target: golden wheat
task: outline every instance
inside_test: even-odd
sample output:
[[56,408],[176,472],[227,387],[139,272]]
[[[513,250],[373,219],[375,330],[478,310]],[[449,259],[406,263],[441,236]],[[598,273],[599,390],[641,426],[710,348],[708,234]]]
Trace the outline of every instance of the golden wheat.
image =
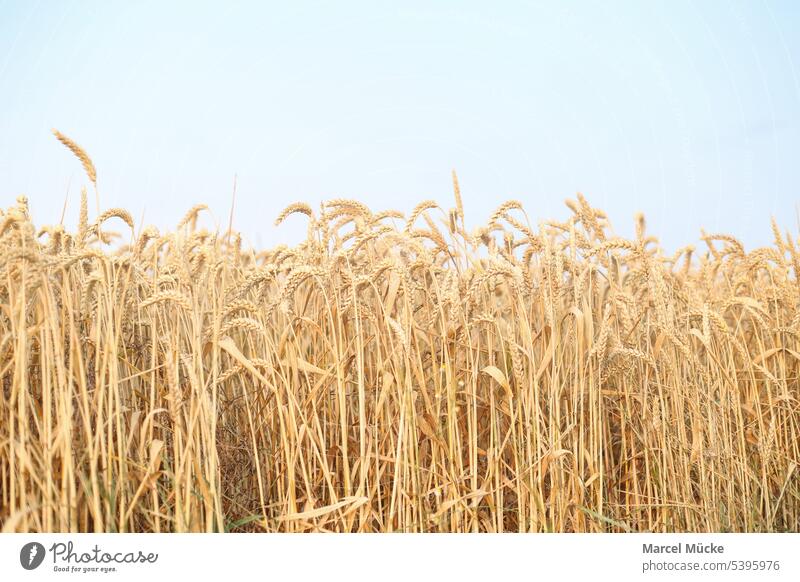
[[[457,177],[453,174],[456,207],[444,215],[442,230],[427,213],[441,206],[425,200],[405,220],[397,211],[374,212],[355,200],[332,200],[317,215],[303,202],[289,205],[276,222],[297,211],[310,217],[307,241],[264,251],[243,249],[239,233],[215,234],[195,227],[204,204],[192,207],[171,235],[146,226],[129,246],[105,247],[101,223],[116,216],[134,231],[133,217],[122,209],[107,210],[90,223],[83,192],[77,233],[58,227],[34,228],[24,198],[0,215],[0,518],[3,531],[476,531],[797,531],[800,523],[800,294],[796,241],[771,224],[776,246],[749,251],[732,235],[702,235],[709,249],[701,254],[690,245],[669,256],[645,230],[644,216],[636,215],[633,241],[613,236],[606,216],[583,197],[567,202],[572,218],[531,228],[519,202],[505,202],[472,236],[467,234]],[[93,183],[95,169],[85,152],[62,134],[55,134],[80,159]]]

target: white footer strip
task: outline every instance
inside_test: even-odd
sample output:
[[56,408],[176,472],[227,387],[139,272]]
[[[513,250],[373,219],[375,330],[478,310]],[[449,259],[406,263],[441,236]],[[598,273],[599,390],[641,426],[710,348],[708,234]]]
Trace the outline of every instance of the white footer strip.
[[245,575],[262,580],[312,580],[328,582],[335,580],[432,580],[436,581],[543,580],[704,580],[709,581],[800,580],[800,534],[429,534],[41,534],[0,534],[0,580],[74,580],[99,579],[111,581],[144,580],[236,580]]

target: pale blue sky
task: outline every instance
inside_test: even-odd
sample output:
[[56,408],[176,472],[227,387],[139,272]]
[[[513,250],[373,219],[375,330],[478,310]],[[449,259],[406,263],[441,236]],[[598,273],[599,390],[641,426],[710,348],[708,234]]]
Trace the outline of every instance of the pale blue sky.
[[123,206],[161,228],[175,224],[192,204],[206,202],[220,221],[227,222],[234,173],[239,175],[235,224],[257,245],[296,240],[306,226],[298,217],[276,231],[271,222],[287,203],[338,197],[357,198],[376,208],[408,209],[427,197],[452,205],[450,170],[458,170],[470,225],[480,223],[505,198],[522,199],[533,221],[568,216],[562,201],[580,191],[608,213],[618,233],[629,234],[636,210],[647,213],[650,230],[671,246],[695,241],[701,227],[735,233],[750,247],[770,241],[769,215],[797,233],[796,207],[800,170],[800,3],[788,1],[655,2],[83,2],[0,0],[0,205],[8,206],[20,192],[28,195],[38,223],[57,221],[69,185],[69,221],[75,222],[78,190],[85,180],[79,166],[48,132],[55,126],[85,147],[97,164],[102,206]]

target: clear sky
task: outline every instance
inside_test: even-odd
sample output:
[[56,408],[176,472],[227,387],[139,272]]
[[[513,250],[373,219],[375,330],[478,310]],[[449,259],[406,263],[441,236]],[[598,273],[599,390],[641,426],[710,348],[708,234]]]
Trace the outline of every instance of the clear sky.
[[608,213],[618,233],[631,234],[634,212],[645,211],[650,231],[672,246],[696,241],[701,227],[736,234],[750,247],[770,242],[769,215],[797,234],[796,208],[800,171],[800,3],[791,1],[537,2],[127,2],[0,1],[0,206],[9,206],[20,193],[28,195],[37,223],[57,222],[69,191],[68,221],[75,223],[79,187],[86,182],[79,165],[49,132],[53,126],[78,141],[95,159],[102,206],[122,206],[160,228],[174,225],[194,203],[207,202],[220,222],[227,223],[234,174],[239,175],[235,223],[255,245],[297,240],[306,227],[300,216],[276,230],[271,223],[288,203],[340,197],[358,198],[376,209],[398,208],[405,211],[429,197],[452,206],[450,170],[458,170],[469,225],[479,224],[506,198],[524,202],[532,221],[569,215],[562,201],[580,191]]

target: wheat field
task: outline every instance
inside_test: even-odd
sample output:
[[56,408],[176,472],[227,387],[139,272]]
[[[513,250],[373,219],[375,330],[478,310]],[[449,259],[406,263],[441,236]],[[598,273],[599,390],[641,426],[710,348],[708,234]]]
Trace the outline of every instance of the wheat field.
[[[263,251],[244,247],[239,233],[201,229],[206,207],[195,205],[169,234],[136,224],[125,209],[109,209],[91,219],[84,189],[77,230],[34,226],[24,196],[0,215],[0,524],[4,532],[313,532],[771,532],[800,530],[800,390],[799,241],[773,224],[774,246],[749,251],[733,236],[703,233],[697,244],[667,255],[639,215],[633,240],[614,237],[607,216],[582,197],[567,201],[569,220],[532,225],[520,202],[505,202],[480,229],[468,230],[456,177],[453,209],[424,201],[407,217],[395,211],[376,212],[353,200],[331,200],[317,208],[293,203],[277,219],[309,222],[306,241]],[[56,134],[78,157],[96,190],[95,165],[76,143]]]

